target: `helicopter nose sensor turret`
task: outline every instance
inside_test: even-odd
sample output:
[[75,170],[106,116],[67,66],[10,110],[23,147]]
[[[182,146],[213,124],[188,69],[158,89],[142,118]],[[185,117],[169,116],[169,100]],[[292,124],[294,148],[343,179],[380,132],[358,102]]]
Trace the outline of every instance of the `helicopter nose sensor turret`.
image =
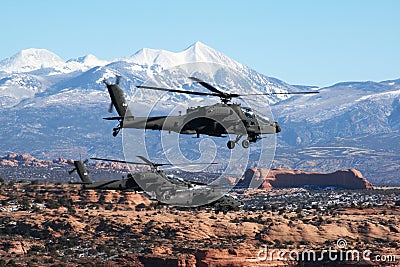
[[275,122],[276,133],[277,133],[281,132],[281,128],[278,122]]

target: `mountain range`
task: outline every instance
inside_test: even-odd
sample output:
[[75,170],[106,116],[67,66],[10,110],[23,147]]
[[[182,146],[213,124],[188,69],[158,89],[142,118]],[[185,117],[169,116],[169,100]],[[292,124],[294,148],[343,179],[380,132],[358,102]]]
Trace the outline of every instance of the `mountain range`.
[[[271,110],[270,115],[281,124],[282,132],[277,135],[277,148],[273,166],[312,171],[334,171],[339,169],[358,168],[373,184],[400,184],[400,143],[400,79],[380,82],[345,82],[322,88],[292,85],[260,73],[236,61],[200,42],[196,42],[180,53],[145,48],[128,57],[111,60],[101,60],[92,55],[65,60],[45,49],[27,49],[0,61],[0,122],[3,128],[0,145],[0,154],[15,153],[29,153],[40,158],[52,158],[60,156],[76,158],[97,155],[122,158],[123,154],[120,135],[116,138],[111,136],[112,123],[101,120],[108,115],[109,98],[102,80],[114,81],[116,74],[121,76],[121,86],[134,104],[132,108],[136,115],[152,105],[157,92],[141,92],[134,85],[156,82],[160,86],[196,90],[205,90],[188,83],[185,78],[188,73],[200,76],[208,82],[231,92],[251,93],[292,92],[307,90],[319,90],[319,95],[281,95],[249,101],[258,109]],[[166,95],[154,111],[163,114],[175,107],[184,107],[216,103],[217,99],[171,93]],[[220,144],[225,145],[226,139]]]

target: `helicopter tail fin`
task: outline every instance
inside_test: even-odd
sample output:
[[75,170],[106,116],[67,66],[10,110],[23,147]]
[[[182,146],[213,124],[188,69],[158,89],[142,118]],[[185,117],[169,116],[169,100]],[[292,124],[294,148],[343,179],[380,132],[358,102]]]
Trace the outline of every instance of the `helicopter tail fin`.
[[128,104],[125,98],[123,90],[120,88],[119,84],[120,80],[120,76],[117,76],[116,83],[114,84],[110,84],[105,81],[104,82],[107,87],[111,100],[109,111],[111,113],[114,107],[117,112],[119,116],[119,118],[133,117],[133,116],[128,106]]
[[131,112],[129,108],[122,89],[120,88],[119,84],[120,80],[120,76],[118,76],[117,75],[115,84],[112,84],[108,83],[105,79],[103,82],[106,86],[108,90],[111,100],[110,106],[108,111],[111,113],[114,107],[117,112],[119,116],[117,117],[104,118],[104,119],[109,120],[118,120],[119,124],[114,128],[113,129],[113,136],[116,137],[123,126],[123,121],[126,120],[130,120],[134,119],[134,117]]

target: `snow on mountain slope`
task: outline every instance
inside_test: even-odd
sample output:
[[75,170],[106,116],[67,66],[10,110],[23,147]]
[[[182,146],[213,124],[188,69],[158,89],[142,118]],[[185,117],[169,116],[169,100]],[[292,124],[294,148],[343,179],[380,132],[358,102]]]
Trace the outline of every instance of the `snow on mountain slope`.
[[91,54],[85,56],[76,58],[77,59],[71,59],[67,61],[64,68],[76,71],[77,70],[86,71],[91,68],[99,66],[103,66],[109,64],[110,62],[111,61],[102,60]]
[[75,59],[71,59],[66,62],[57,55],[50,51],[43,49],[30,48],[21,51],[10,57],[0,61],[0,71],[7,73],[25,73],[35,71],[45,75],[54,75],[79,71],[85,71],[96,66],[103,66],[109,63],[109,61],[101,60],[91,54],[81,57]]
[[279,108],[276,109],[276,114],[280,117],[290,118],[291,121],[295,122],[306,121],[316,123],[333,118],[347,112],[349,108],[353,107],[358,102],[368,97],[395,90],[396,87],[386,84],[386,82],[347,82],[345,83],[339,83],[329,87],[319,89],[319,94],[313,95],[296,96],[279,103]]
[[244,66],[239,63],[229,58],[223,54],[215,50],[200,42],[196,42],[190,46],[186,49],[180,52],[172,52],[164,50],[158,50],[146,48],[143,48],[133,55],[125,59],[126,61],[136,63],[136,64],[145,66],[158,65],[162,66],[164,68],[169,68],[180,65],[189,63],[198,62],[207,62],[223,64],[229,65],[235,68],[241,68]]
[[[229,76],[226,71],[220,72],[217,76],[213,77],[205,75],[203,79],[216,86],[221,86],[222,90],[230,92],[238,92],[243,90],[247,93],[262,93],[296,91],[300,90],[279,80],[265,76],[247,67],[198,41],[181,52],[176,53],[163,50],[143,49],[132,56],[124,59],[107,61],[101,60],[92,55],[69,60],[65,62],[52,52],[42,49],[30,49],[24,50],[9,58],[1,61],[0,70],[6,73],[24,73],[42,78],[44,85],[34,93],[49,95],[55,94],[66,89],[71,90],[78,88],[86,90],[104,90],[103,79],[112,79],[117,75],[121,74],[124,88],[136,90],[135,86],[144,82],[149,79],[158,80],[160,86],[178,88],[195,89],[184,84],[192,81],[179,79],[179,74],[174,77],[168,76],[168,72],[173,68],[183,76],[188,65],[200,63],[217,64],[230,71]],[[169,94],[167,98],[173,103],[198,101],[196,97],[179,94]],[[13,97],[14,93],[9,93],[16,88],[3,83],[3,96]],[[287,95],[274,95],[265,100],[271,104],[287,98]],[[158,94],[157,92],[147,92],[138,100],[151,103],[151,98]],[[247,79],[245,87],[241,86],[240,79]],[[20,99],[15,99],[9,103],[18,104]],[[206,90],[200,86],[194,90]],[[28,98],[36,96],[31,94]],[[209,71],[205,66],[205,72]],[[162,74],[166,77],[161,79]]]
[[45,49],[30,48],[21,51],[10,57],[0,61],[0,70],[9,73],[19,73],[28,72],[39,69],[44,68],[51,68],[59,66],[64,64],[64,61],[60,57],[53,53]]
[[[92,68],[68,79],[63,79],[55,83],[42,94],[51,95],[66,90],[82,89],[82,95],[87,90],[93,90],[106,91],[102,80],[114,81],[116,74],[121,76],[121,87],[128,93],[128,97],[134,95],[136,102],[152,106],[153,99],[161,93],[149,90],[137,90],[136,86],[148,81],[155,86],[208,92],[207,90],[187,78],[188,76],[204,75],[199,77],[227,92],[260,93],[298,91],[298,88],[291,86],[280,80],[268,77],[257,72],[233,60],[219,52],[201,43],[197,42],[185,50],[177,53],[161,50],[143,49],[131,57],[120,60],[113,60],[109,64]],[[165,111],[176,105],[184,104],[185,106],[214,103],[219,100],[215,98],[202,98],[176,93],[168,93],[161,108]],[[269,103],[277,102],[288,97],[287,95],[275,95],[255,104],[265,106]],[[85,61],[81,59],[68,61],[67,64]],[[218,69],[213,75],[211,69]]]
[[79,89],[74,89],[70,90],[65,90],[49,96],[41,97],[37,97],[29,101],[25,101],[18,106],[21,108],[34,108],[36,109],[41,108],[45,109],[51,107],[72,107],[80,105],[84,106],[86,108],[90,108],[94,106],[98,106],[100,104],[108,105],[109,101],[109,97],[107,93],[96,90],[88,90],[84,92]]
[[[253,86],[259,89],[263,92],[286,92],[290,90],[295,91],[300,90],[280,80],[263,75],[236,61],[216,50],[200,42],[196,42],[183,51],[181,52],[173,52],[162,50],[157,50],[146,48],[139,51],[130,57],[123,59],[128,62],[143,66],[160,66],[164,69],[175,68],[179,68],[180,65],[184,65],[190,63],[207,63],[220,64],[230,69],[238,75],[243,75],[249,78],[253,82]],[[275,102],[288,97],[281,94],[281,96],[271,96],[271,102]],[[206,81],[211,83],[213,81]],[[227,89],[234,89],[234,87]]]
[[318,142],[331,143],[337,138],[354,138],[361,136],[381,134],[387,133],[394,134],[398,129],[399,121],[394,114],[398,114],[398,107],[397,105],[400,101],[400,89],[393,85],[387,85],[387,82],[375,83],[368,82],[362,83],[359,82],[355,83],[346,83],[345,87],[342,83],[326,88],[320,89],[318,95],[295,97],[277,104],[272,107],[273,112],[282,125],[282,136],[284,141],[291,145],[308,145],[312,143]]
[[[144,48],[133,55],[121,60],[103,61],[92,55],[69,60],[65,62],[59,57],[53,53],[44,49],[30,49],[24,50],[9,58],[0,61],[0,70],[8,72],[23,72],[25,76],[19,77],[17,73],[3,78],[0,83],[1,88],[0,95],[3,99],[3,107],[18,104],[21,99],[39,97],[48,96],[69,90],[81,89],[84,96],[86,90],[93,90],[106,91],[102,82],[105,78],[112,82],[116,75],[122,75],[121,86],[127,91],[137,92],[136,85],[141,84],[149,79],[157,82],[156,86],[161,86],[180,89],[206,91],[203,87],[192,83],[187,79],[183,79],[187,65],[196,64],[194,68],[209,67],[205,63],[201,66],[200,61],[228,67],[220,69],[215,76],[211,75],[201,78],[225,91],[241,93],[260,93],[300,91],[307,87],[297,87],[289,85],[280,80],[268,77],[249,68],[200,42],[196,42],[181,52],[174,52]],[[340,83],[330,87],[321,89],[320,94],[290,97],[286,95],[272,95],[266,101],[270,103],[280,103],[275,113],[278,117],[295,122],[304,120],[316,123],[339,116],[353,106],[355,101],[367,96],[394,89],[399,84],[398,80],[377,83],[373,82],[352,82]],[[168,93],[165,101],[173,105],[202,101],[206,103],[208,99],[173,93]],[[160,93],[155,91],[147,91],[135,95],[137,102],[149,103]],[[66,76],[67,71],[75,74]],[[9,104],[4,106],[5,98]],[[268,103],[258,103],[263,106]],[[247,81],[243,84],[243,77]],[[175,73],[170,72],[173,68]]]
[[39,93],[46,88],[46,81],[43,79],[37,76],[25,74],[13,74],[4,78],[0,79],[0,108],[8,108],[13,106],[17,104],[24,99],[30,98],[34,97],[36,93]]

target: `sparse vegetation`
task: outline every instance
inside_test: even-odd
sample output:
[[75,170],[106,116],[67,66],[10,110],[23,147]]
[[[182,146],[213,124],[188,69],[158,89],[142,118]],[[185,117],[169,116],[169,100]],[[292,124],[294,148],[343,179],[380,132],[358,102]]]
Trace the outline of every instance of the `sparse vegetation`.
[[[157,249],[163,249],[168,257],[174,257],[180,254],[188,255],[197,249],[225,249],[232,255],[236,255],[237,248],[245,250],[251,249],[256,250],[265,245],[274,248],[307,248],[333,246],[335,237],[328,229],[344,229],[357,238],[352,245],[362,247],[368,242],[370,248],[377,252],[379,248],[398,249],[399,239],[387,241],[383,238],[370,238],[369,233],[384,229],[393,235],[398,233],[399,218],[392,214],[400,215],[394,200],[399,196],[399,192],[374,192],[373,201],[364,204],[364,209],[359,209],[359,200],[355,209],[350,209],[350,202],[324,203],[326,196],[345,199],[350,196],[351,200],[357,199],[357,192],[351,191],[323,192],[324,191],[306,192],[307,198],[296,192],[292,195],[285,192],[284,197],[275,197],[258,194],[242,196],[250,206],[246,210],[227,214],[215,214],[212,210],[184,211],[167,207],[157,208],[144,202],[129,201],[130,194],[113,194],[106,192],[89,193],[80,191],[78,187],[67,187],[63,185],[27,184],[13,184],[5,183],[2,189],[3,198],[0,203],[3,210],[11,209],[0,214],[0,235],[10,243],[0,241],[0,252],[6,248],[11,251],[24,243],[27,252],[24,256],[24,266],[56,265],[68,263],[83,266],[96,266],[107,259],[121,259],[122,255],[143,255],[156,253]],[[302,236],[302,230],[314,231],[315,235],[334,236],[324,242],[316,241],[309,236]],[[353,216],[351,212],[363,214],[367,219],[363,220]],[[15,264],[21,264],[18,258],[13,258]],[[361,197],[368,200],[369,192]],[[136,201],[140,199],[138,195],[132,194]],[[381,216],[383,209],[388,216]],[[15,217],[23,211],[23,217]],[[50,186],[52,190],[43,190]],[[385,198],[387,204],[381,204]],[[7,258],[4,265],[12,258]]]

